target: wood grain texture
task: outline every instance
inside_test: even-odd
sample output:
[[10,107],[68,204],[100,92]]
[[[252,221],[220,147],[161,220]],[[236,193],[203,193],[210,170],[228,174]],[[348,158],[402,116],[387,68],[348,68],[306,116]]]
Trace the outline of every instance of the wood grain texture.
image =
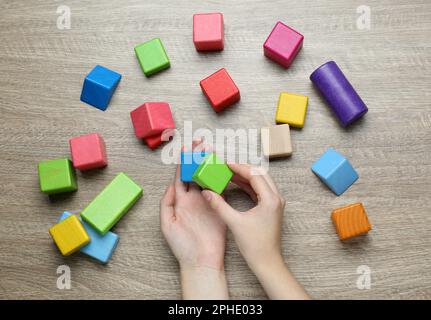
[[[146,101],[169,100],[177,124],[181,128],[184,120],[192,120],[194,128],[259,128],[273,124],[279,91],[287,91],[310,96],[305,128],[291,131],[294,152],[292,157],[271,162],[270,171],[287,200],[282,239],[285,259],[294,273],[313,297],[323,299],[431,299],[431,204],[431,4],[429,0],[391,1],[323,0],[294,2],[245,0],[231,1],[196,1],[189,3],[179,0],[156,1],[126,0],[93,1],[22,1],[2,0],[0,6],[0,299],[127,298],[180,298],[178,267],[161,234],[159,223],[159,200],[175,168],[161,163],[161,148],[153,153],[135,138],[129,116],[131,110]],[[114,229],[121,239],[110,263],[105,267],[80,254],[64,258],[56,251],[47,229],[55,223],[63,210],[79,211],[120,171],[124,171],[144,187],[144,196]],[[69,155],[68,138],[90,132],[99,132],[106,141],[109,166],[105,169],[78,175],[79,192],[51,199],[38,190],[37,161]],[[337,62],[369,107],[369,114],[348,129],[342,129],[308,79],[314,69],[331,58]],[[337,197],[312,174],[309,166],[330,146],[347,156],[361,177],[344,195]],[[286,71],[263,56],[262,44],[277,20],[282,20],[305,35],[304,46],[291,67]],[[107,111],[102,112],[79,101],[83,78],[96,63],[122,73],[123,78]],[[214,113],[199,89],[199,80],[224,66],[241,89],[242,101],[219,116]],[[222,11],[225,19],[225,51],[218,53],[197,54],[192,43],[192,13]],[[373,227],[369,235],[346,242],[339,241],[330,217],[331,210],[355,202],[363,202]],[[230,234],[226,264],[231,297],[240,299],[265,298],[265,294],[239,254]],[[172,64],[170,69],[150,78],[143,76],[133,52],[134,45],[154,37],[162,39]],[[61,264],[70,265],[72,272],[72,290],[58,290],[56,269]],[[56,8],[63,3],[71,8],[73,27],[69,30],[58,30]],[[371,30],[358,30],[356,8],[363,3],[371,7]],[[356,268],[365,264],[371,268],[372,286],[370,290],[358,290]],[[233,205],[240,209],[251,206],[248,200],[239,190],[232,190],[229,195]]]

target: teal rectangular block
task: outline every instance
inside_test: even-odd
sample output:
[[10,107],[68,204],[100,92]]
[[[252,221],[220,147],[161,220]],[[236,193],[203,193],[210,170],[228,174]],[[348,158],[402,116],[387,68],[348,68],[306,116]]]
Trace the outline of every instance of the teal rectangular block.
[[106,234],[121,218],[133,205],[142,195],[143,191],[141,187],[138,185],[124,173],[119,173],[102,191],[81,213],[82,219],[89,224],[102,235]]
[[[101,235],[97,232],[88,224],[80,219],[84,228],[91,240],[88,244],[81,248],[79,251],[105,264],[108,262],[116,248],[119,240],[119,236],[112,232],[108,231],[105,235]],[[66,211],[60,216],[59,223],[73,214]]]

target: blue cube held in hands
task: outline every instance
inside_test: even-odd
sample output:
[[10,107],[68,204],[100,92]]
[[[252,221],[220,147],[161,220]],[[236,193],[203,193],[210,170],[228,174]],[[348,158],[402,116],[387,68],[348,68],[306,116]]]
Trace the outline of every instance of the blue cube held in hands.
[[97,65],[85,78],[81,95],[81,101],[89,104],[101,110],[105,111],[114,93],[121,78],[120,74],[114,71],[108,69],[99,65]]
[[313,164],[311,168],[314,173],[338,196],[345,192],[359,177],[357,173],[346,158],[340,154],[336,152],[333,148],[328,148],[328,150]]
[[199,166],[207,155],[209,154],[205,152],[181,152],[181,181],[186,182],[193,182],[192,177],[194,173]]
[[[112,232],[108,231],[105,235],[101,235],[88,224],[79,218],[84,228],[91,240],[89,243],[80,249],[80,252],[84,253],[98,260],[103,263],[107,263],[111,257],[117,245],[119,240],[119,236]],[[73,214],[66,211],[60,216],[59,222],[67,218]]]

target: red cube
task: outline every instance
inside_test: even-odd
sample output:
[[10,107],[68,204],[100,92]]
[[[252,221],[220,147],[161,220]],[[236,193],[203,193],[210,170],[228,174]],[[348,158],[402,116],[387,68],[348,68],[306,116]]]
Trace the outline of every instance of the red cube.
[[172,129],[167,129],[162,132],[163,133],[158,134],[148,137],[144,138],[144,140],[150,149],[154,150],[164,142],[167,141],[169,141],[170,137],[172,137],[174,133],[174,130]]
[[223,14],[219,13],[208,13],[204,14],[193,14],[193,41],[197,51],[216,51],[223,50],[224,46]]
[[240,93],[238,88],[232,79],[224,68],[223,68],[204,79],[200,81],[200,85],[203,92],[205,94],[213,108],[217,112],[219,112],[240,100]]
[[82,171],[84,171],[92,169],[105,167],[107,163],[106,147],[103,138],[99,134],[94,133],[71,138],[69,141],[70,149],[72,157],[73,165],[76,168]]
[[157,135],[161,133],[166,129],[174,129],[175,127],[174,122],[169,104],[164,102],[149,102],[142,105],[134,110],[130,113],[132,122],[135,130],[135,135],[139,138],[146,138],[152,136]]

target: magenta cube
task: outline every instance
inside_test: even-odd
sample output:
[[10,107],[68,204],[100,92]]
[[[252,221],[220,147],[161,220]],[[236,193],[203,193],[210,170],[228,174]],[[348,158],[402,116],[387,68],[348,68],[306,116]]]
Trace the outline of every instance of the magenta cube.
[[70,149],[72,157],[73,165],[76,168],[82,171],[84,171],[92,169],[105,167],[107,163],[106,147],[103,138],[99,134],[94,133],[71,138],[69,141]]
[[279,21],[277,22],[272,31],[266,40],[264,44],[264,53],[267,57],[281,65],[286,68],[289,67],[292,62],[302,47],[304,36],[299,33],[286,25]]
[[197,51],[216,51],[223,50],[224,46],[223,14],[219,13],[207,13],[203,14],[193,14],[193,41]]

